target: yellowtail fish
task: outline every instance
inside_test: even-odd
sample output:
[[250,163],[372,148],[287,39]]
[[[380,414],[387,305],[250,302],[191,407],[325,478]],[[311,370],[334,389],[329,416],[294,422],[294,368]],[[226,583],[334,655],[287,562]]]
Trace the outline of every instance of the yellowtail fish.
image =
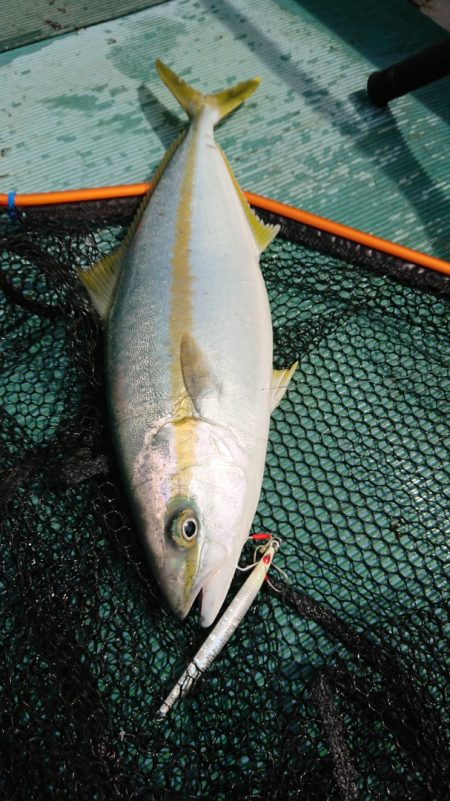
[[216,94],[202,95],[157,60],[157,72],[191,118],[190,127],[169,150],[157,174],[155,188],[142,214],[119,250],[80,275],[105,323],[107,348],[107,382],[112,428],[125,486],[157,580],[173,612],[183,619],[199,595],[201,625],[210,626],[223,604],[256,510],[262,484],[271,412],[280,401],[296,366],[280,371],[272,370],[272,329],[268,299],[258,259],[279,228],[263,224],[250,209],[213,134],[214,125],[251,95],[260,81],[253,79]]

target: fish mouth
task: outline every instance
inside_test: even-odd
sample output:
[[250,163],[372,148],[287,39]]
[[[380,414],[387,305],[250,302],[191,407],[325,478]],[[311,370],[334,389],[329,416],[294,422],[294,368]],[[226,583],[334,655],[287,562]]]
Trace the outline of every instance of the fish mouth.
[[208,591],[209,583],[211,579],[217,571],[216,570],[203,579],[201,586],[197,585],[191,593],[187,601],[183,603],[174,604],[169,602],[173,612],[182,620],[186,619],[189,613],[194,609],[198,612],[201,626],[206,627],[210,625],[214,620],[223,601],[215,600],[214,607],[212,611],[212,605],[210,600],[211,590]]
[[193,609],[198,609],[201,616],[201,609],[203,594],[203,588],[201,587],[194,590],[189,597],[187,602],[174,605],[169,602],[173,612],[176,614],[179,619],[184,620]]
[[172,611],[180,620],[184,620],[201,596],[202,588],[197,586],[191,592],[187,598],[183,591],[179,576],[175,575],[170,575],[161,587],[165,596],[166,600]]
[[169,582],[166,586],[166,597],[173,611],[181,620],[185,619],[194,606],[198,608],[200,625],[205,628],[211,626],[215,620],[224,602],[235,573],[239,554],[234,558],[230,558],[226,561],[222,560],[206,573],[198,577],[187,597],[182,592],[182,587],[180,583],[180,577],[172,573],[169,577]]
[[223,564],[211,571],[203,581],[201,587],[196,595],[200,609],[200,625],[203,627],[208,627],[212,625],[221,609],[223,605],[236,570],[237,562],[230,560],[227,564]]

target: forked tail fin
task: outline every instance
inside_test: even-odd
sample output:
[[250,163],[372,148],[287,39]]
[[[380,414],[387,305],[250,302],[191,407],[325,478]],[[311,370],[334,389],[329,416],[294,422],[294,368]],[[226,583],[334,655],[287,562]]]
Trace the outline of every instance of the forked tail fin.
[[209,107],[217,113],[217,122],[236,108],[254,92],[260,83],[260,78],[255,78],[242,82],[230,88],[217,93],[204,95],[189,85],[158,59],[155,63],[159,76],[184,109],[190,118],[195,117],[205,107]]

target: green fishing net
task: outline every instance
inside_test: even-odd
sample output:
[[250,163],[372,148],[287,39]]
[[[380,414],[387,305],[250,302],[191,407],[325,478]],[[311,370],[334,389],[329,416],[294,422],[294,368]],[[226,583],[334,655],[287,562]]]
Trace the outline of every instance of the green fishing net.
[[[75,275],[75,267],[89,264],[121,239],[137,202],[126,200],[4,214],[0,227],[1,437],[0,487],[1,695],[0,798],[17,800],[253,799],[446,801],[450,796],[449,701],[449,462],[450,318],[449,279],[284,220],[282,233],[261,258],[273,315],[276,367],[283,368],[299,359],[298,371],[272,421],[264,484],[253,531],[270,531],[283,541],[275,560],[287,577],[274,571],[224,652],[164,721],[155,719],[160,705],[205,637],[194,610],[183,623],[170,614],[153,581],[125,499],[108,430],[101,325]],[[245,546],[241,563],[252,561],[253,545]],[[246,577],[236,574],[230,599]]]

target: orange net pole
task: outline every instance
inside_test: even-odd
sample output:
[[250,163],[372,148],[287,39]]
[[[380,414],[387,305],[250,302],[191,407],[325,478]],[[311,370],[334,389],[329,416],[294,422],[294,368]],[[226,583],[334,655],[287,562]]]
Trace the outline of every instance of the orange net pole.
[[245,193],[250,204],[274,213],[352,241],[372,249],[378,250],[408,262],[429,268],[450,276],[450,263],[423,253],[358,230],[294,207],[289,206],[267,198],[250,193]]
[[[429,255],[386,240],[359,230],[311,213],[250,192],[244,192],[245,196],[250,204],[256,207],[352,241],[367,247],[450,276],[450,263]],[[144,195],[152,187],[151,183],[132,184],[98,188],[81,189],[29,194],[14,194],[14,205],[20,207],[50,205]],[[8,206],[10,201],[8,194],[0,194],[0,206]]]
[[[53,192],[49,192],[28,194],[17,193],[14,197],[14,204],[18,207],[24,207],[48,205],[54,205],[87,201],[98,200],[143,195],[151,188],[151,184],[147,183],[130,185],[121,185],[108,187],[92,188],[85,188]],[[9,196],[6,194],[0,194],[0,206],[8,206],[8,200]]]

